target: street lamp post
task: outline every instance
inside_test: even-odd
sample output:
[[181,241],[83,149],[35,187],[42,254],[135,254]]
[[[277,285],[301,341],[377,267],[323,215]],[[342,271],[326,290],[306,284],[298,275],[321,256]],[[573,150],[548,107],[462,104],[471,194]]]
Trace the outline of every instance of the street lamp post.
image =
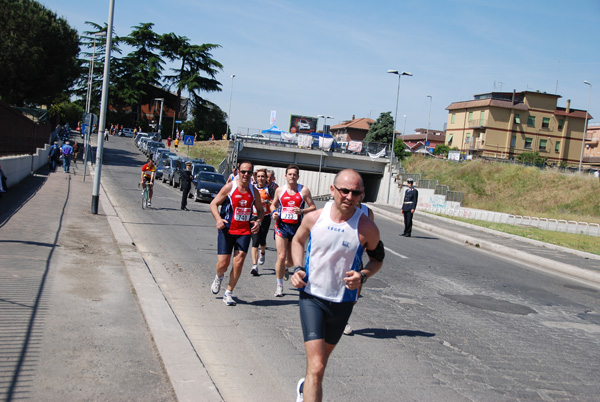
[[92,87],[93,77],[93,73],[95,61],[95,56],[96,38],[101,36],[105,36],[107,32],[98,32],[94,34],[93,45],[93,52],[90,61],[87,90],[86,95],[86,108],[85,110],[86,114],[90,112],[91,99]]
[[578,171],[581,172],[582,168],[582,163],[584,151],[588,122],[589,114],[589,108],[591,95],[592,85],[589,81],[584,81],[583,83],[587,85],[589,85],[589,91],[588,100],[585,119],[583,137],[582,141],[582,145]]
[[398,75],[398,83],[396,105],[394,123],[392,133],[392,144],[390,161],[389,176],[387,198],[387,202],[389,205],[390,191],[391,187],[392,167],[394,156],[394,147],[396,128],[397,117],[399,94],[401,77],[404,75],[408,76],[412,76],[412,73],[403,71],[400,74],[398,70],[388,70],[387,73],[394,74]]
[[430,104],[429,111],[427,128],[425,142],[426,149],[428,152],[428,147],[427,143],[428,141],[428,137],[430,126],[430,120],[432,101],[432,97],[431,95],[427,95],[428,98],[430,98]]
[[[319,195],[320,187],[321,170],[322,162],[322,156],[323,154],[322,149],[322,145],[320,148],[319,146],[320,156],[319,172],[318,176],[317,195]],[[324,118],[323,133],[323,140],[322,144],[324,143],[325,135],[325,130],[327,126],[327,119],[332,119],[335,117],[324,115],[318,115],[317,118]]]
[[226,135],[229,135],[230,129],[231,131],[230,121],[231,105],[232,101],[233,83],[235,75],[236,74],[232,74],[231,77],[232,80],[230,94],[230,98],[228,114],[227,121],[227,131]]
[[92,196],[91,209],[91,214],[98,214],[99,198],[99,193],[101,174],[103,152],[104,138],[103,132],[104,132],[106,121],[106,114],[108,102],[108,87],[110,71],[110,57],[111,53],[114,11],[114,6],[115,0],[110,0],[106,42],[105,60],[104,64],[103,81],[101,101],[99,122],[98,123],[98,145],[96,155],[96,164]]
[[160,137],[162,140],[162,122],[163,108],[164,98],[155,98],[154,101],[159,101],[161,102],[160,107],[159,121],[158,126],[158,130],[157,130]]

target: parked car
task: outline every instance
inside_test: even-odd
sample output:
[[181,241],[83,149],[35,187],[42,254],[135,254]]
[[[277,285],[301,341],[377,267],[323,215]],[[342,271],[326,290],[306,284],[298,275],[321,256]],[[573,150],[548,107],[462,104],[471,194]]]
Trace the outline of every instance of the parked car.
[[226,181],[223,175],[215,172],[201,171],[194,176],[192,196],[193,200],[197,202],[202,201],[211,201],[218,193],[225,184]]
[[[195,160],[191,160],[192,164],[192,175],[194,176],[200,172],[203,171],[216,173],[216,168],[212,166],[203,163],[199,163]],[[174,174],[173,183],[173,187],[177,188],[178,186],[181,190],[180,183],[181,185],[181,173],[185,168],[185,163],[189,160],[184,160],[184,162],[178,166],[177,170]]]
[[128,128],[124,128],[119,132],[119,136],[128,137],[134,137],[134,129]]
[[144,153],[148,156],[149,156],[155,152],[159,147],[163,147],[163,143],[162,142],[154,141],[149,141],[145,143],[144,149]]
[[149,137],[143,136],[141,136],[136,143],[137,147],[143,152],[144,148],[144,144],[153,140]]
[[155,164],[158,162],[158,159],[162,153],[167,152],[171,152],[169,149],[164,147],[165,146],[160,146],[153,151],[153,160]]
[[172,187],[173,183],[173,177],[178,165],[182,159],[181,157],[177,156],[169,156],[165,161],[163,167],[163,174],[162,179],[163,183],[168,182]]
[[155,163],[157,163],[161,161],[162,159],[163,163],[169,156],[176,156],[178,155],[174,152],[167,149],[166,151],[162,151],[161,149],[158,149],[155,158],[156,159]]

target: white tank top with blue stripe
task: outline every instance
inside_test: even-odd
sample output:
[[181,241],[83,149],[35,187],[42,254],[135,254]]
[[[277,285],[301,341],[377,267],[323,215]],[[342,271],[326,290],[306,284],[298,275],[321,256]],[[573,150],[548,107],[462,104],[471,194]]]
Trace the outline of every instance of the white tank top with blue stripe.
[[348,290],[345,285],[346,272],[350,270],[360,271],[363,251],[358,234],[358,223],[363,213],[357,208],[354,214],[348,221],[340,223],[333,222],[330,216],[333,202],[329,201],[324,207],[319,218],[311,230],[306,255],[305,267],[307,274],[305,280],[307,284],[304,291],[314,296],[333,302],[357,301],[358,290]]

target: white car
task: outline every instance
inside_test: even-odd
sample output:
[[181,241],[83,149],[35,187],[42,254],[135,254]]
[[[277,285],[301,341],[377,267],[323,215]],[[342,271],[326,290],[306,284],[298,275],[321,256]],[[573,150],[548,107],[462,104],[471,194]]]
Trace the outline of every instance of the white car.
[[305,119],[301,119],[298,121],[297,128],[299,130],[310,130],[311,128],[310,123]]

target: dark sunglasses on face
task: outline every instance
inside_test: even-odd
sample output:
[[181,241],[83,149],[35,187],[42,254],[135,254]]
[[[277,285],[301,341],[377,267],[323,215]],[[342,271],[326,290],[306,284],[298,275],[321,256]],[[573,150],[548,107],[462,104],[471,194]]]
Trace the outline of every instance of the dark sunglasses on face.
[[363,194],[363,191],[361,190],[350,190],[345,188],[341,188],[341,189],[334,185],[334,188],[343,195],[346,196],[350,193],[352,193],[352,195],[357,197]]
[[240,170],[239,173],[242,174],[251,174],[254,172],[251,170]]

